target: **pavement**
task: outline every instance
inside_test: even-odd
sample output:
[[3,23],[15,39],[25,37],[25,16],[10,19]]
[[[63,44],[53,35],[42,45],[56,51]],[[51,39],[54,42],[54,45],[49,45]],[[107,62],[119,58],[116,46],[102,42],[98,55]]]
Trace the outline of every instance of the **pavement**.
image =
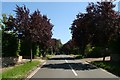
[[68,79],[68,80],[72,79],[70,80],[83,80],[81,79],[86,80],[119,80],[117,76],[116,76],[111,73],[110,73],[103,69],[99,68],[79,59],[75,59],[73,56],[67,55],[56,55],[54,56],[50,59],[43,63],[43,65],[39,67],[29,76],[27,77],[31,80],[37,79],[44,80],[55,80],[53,79],[58,80],[56,79],[64,80]]

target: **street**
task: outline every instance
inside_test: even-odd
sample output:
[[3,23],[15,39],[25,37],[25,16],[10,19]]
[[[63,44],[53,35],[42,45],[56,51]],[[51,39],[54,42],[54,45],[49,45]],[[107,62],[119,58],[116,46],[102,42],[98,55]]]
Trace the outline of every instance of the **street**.
[[[114,75],[100,68],[98,68],[92,65],[82,61],[80,59],[76,59],[72,56],[68,55],[57,55],[53,57],[45,62],[39,70],[33,75],[31,79],[37,78],[71,78],[76,80],[77,79],[84,78],[82,79],[87,78],[91,78],[93,80],[93,79],[98,80],[96,79],[103,80],[105,79],[110,80],[118,80],[117,76]],[[49,80],[51,79],[47,79]]]

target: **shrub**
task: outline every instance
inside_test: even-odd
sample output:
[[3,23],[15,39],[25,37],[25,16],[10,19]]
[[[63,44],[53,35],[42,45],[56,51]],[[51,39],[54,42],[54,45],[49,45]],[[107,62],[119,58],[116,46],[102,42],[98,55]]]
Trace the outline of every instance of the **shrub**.
[[88,56],[86,57],[102,57],[102,52],[100,51],[104,48],[100,47],[96,47],[86,55]]
[[15,34],[11,33],[13,32],[9,33],[2,31],[2,56],[5,57],[13,56],[17,56],[18,44],[18,40],[15,36]]
[[110,48],[113,54],[114,53],[119,54],[120,52],[120,47],[119,49],[120,45],[120,37],[114,41],[113,40],[110,44]]

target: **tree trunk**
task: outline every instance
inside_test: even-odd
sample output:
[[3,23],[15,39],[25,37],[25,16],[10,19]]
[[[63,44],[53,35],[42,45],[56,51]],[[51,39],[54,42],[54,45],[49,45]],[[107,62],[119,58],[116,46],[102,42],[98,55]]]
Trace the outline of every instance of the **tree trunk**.
[[42,57],[45,58],[46,56],[46,54],[44,50],[42,53]]
[[81,53],[84,57],[85,55],[85,46],[84,46],[80,48],[80,55]]
[[41,54],[41,48],[39,43],[39,55],[38,55],[40,58]]
[[30,40],[30,62],[32,62],[32,55],[33,57],[32,52],[32,42]]
[[40,57],[40,51],[38,56]]
[[105,61],[105,56],[103,56],[103,61]]
[[44,57],[46,57],[46,52],[44,52]]
[[18,51],[16,55],[19,56],[21,51],[21,48],[20,50],[21,46],[21,41],[22,40],[18,39]]
[[32,62],[32,55],[33,57],[32,52],[32,48],[30,53],[31,53],[30,57],[31,55],[30,59],[30,62]]

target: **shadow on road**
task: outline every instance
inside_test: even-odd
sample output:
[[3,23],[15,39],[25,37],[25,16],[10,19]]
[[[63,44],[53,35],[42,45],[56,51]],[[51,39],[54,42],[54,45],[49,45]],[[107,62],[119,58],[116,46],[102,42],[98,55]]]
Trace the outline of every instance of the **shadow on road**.
[[48,60],[66,60],[64,59],[69,60],[75,60],[80,58],[74,57],[60,57],[58,58],[51,58]]
[[74,70],[85,70],[98,69],[96,67],[89,64],[75,63],[60,63],[58,64],[47,64],[42,66],[42,68],[46,68],[57,69],[71,69],[69,65],[71,65]]

